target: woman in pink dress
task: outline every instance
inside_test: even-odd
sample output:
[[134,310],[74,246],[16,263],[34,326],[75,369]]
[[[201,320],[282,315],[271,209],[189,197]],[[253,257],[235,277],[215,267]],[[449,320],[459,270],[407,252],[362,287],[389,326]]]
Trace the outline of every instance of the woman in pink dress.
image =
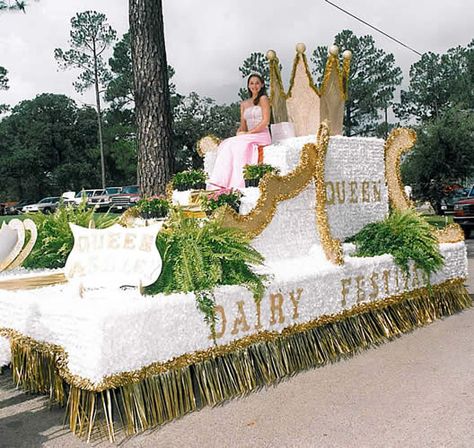
[[236,136],[222,141],[218,148],[214,167],[208,183],[211,188],[233,188],[240,189],[245,187],[243,176],[243,169],[246,164],[256,164],[258,159],[258,146],[271,144],[271,139],[268,127],[270,120],[270,104],[266,92],[264,81],[261,75],[254,73],[249,76],[247,83],[248,92],[250,98],[242,102],[240,106],[241,114],[241,123]]

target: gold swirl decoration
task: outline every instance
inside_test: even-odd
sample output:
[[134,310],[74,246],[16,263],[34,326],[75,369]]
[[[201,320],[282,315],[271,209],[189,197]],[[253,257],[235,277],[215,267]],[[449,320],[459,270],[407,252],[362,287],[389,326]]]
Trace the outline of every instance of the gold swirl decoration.
[[[416,140],[416,134],[414,130],[403,128],[397,128],[391,132],[385,144],[385,172],[389,198],[390,203],[393,208],[402,211],[414,208],[414,204],[407,196],[401,179],[400,168],[401,159],[402,155],[410,151]],[[443,229],[434,229],[433,232],[439,243],[452,243],[464,241],[464,234],[461,228],[458,224],[453,223]]]
[[27,243],[23,248],[19,254],[14,260],[7,268],[9,270],[19,267],[28,256],[31,252],[36,242],[38,234],[36,224],[30,219],[25,219],[23,222],[23,226],[25,230],[30,232],[29,235],[29,239]]
[[320,126],[317,139],[318,143],[318,156],[314,174],[314,178],[316,189],[316,218],[321,244],[327,258],[329,260],[335,264],[342,265],[344,262],[342,246],[341,242],[337,239],[333,238],[327,213],[326,204],[325,173],[325,162],[329,141],[329,127],[325,121]]
[[401,180],[400,169],[401,158],[403,154],[411,150],[416,140],[416,135],[415,130],[403,128],[397,128],[392,131],[387,139],[384,147],[385,155],[385,174],[388,190],[388,194],[390,203],[393,208],[402,211],[413,208],[414,204],[407,196],[404,190],[403,184]]
[[204,157],[204,155],[208,152],[217,150],[217,148],[219,145],[221,141],[217,136],[211,134],[201,138],[197,143],[196,145],[196,149],[199,156]]
[[[302,149],[301,154],[300,163],[293,171],[288,174],[283,176],[267,173],[259,183],[260,195],[255,207],[246,215],[240,215],[229,207],[224,208],[222,224],[227,227],[233,227],[243,231],[251,238],[255,237],[261,233],[268,225],[272,220],[279,202],[293,198],[303,191],[306,186],[312,181],[314,172],[317,162],[317,149],[315,144],[311,143],[306,143]],[[222,213],[219,209],[214,213]]]
[[244,232],[251,238],[258,236],[269,224],[275,215],[278,203],[295,197],[299,194],[314,180],[316,187],[316,220],[321,242],[324,251],[328,259],[334,263],[339,264],[343,263],[342,247],[340,241],[332,237],[326,209],[326,197],[324,176],[325,168],[325,159],[329,142],[329,129],[327,123],[322,123],[318,131],[317,144],[308,143],[303,146],[301,153],[300,162],[294,170],[283,176],[267,173],[259,183],[260,195],[254,208],[246,215],[240,215],[229,207],[220,208],[214,213],[214,217],[222,216],[222,225],[236,228]]

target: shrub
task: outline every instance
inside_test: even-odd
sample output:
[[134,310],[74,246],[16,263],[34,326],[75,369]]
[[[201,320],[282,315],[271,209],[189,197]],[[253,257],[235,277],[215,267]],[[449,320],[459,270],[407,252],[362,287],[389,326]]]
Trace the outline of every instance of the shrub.
[[138,214],[144,218],[160,218],[165,217],[168,213],[170,208],[170,204],[168,200],[163,196],[152,196],[143,198],[138,201],[136,207]]
[[177,190],[182,191],[193,189],[205,189],[205,185],[207,177],[206,173],[202,170],[198,169],[199,170],[190,170],[184,171],[177,173],[173,176],[172,181],[173,188]]
[[227,205],[233,209],[238,213],[240,205],[241,199],[241,195],[240,191],[231,189],[222,189],[215,192],[206,193],[201,196],[201,205],[204,210],[209,214],[218,208],[222,206]]

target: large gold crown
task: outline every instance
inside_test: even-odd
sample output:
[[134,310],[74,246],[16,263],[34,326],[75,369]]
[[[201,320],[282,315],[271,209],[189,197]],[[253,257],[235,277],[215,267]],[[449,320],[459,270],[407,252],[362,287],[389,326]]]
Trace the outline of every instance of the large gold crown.
[[296,55],[294,60],[289,89],[286,94],[284,90],[277,56],[274,50],[269,50],[267,54],[270,70],[270,98],[274,123],[290,122],[294,124],[296,136],[316,134],[320,124],[324,121],[328,122],[330,135],[342,134],[344,109],[344,103],[347,98],[349,73],[352,54],[349,50],[343,51],[343,62],[341,68],[338,59],[339,48],[335,45],[331,46],[326,64],[322,83],[320,87],[316,87],[309,70],[305,53],[306,47],[302,42],[296,45]]

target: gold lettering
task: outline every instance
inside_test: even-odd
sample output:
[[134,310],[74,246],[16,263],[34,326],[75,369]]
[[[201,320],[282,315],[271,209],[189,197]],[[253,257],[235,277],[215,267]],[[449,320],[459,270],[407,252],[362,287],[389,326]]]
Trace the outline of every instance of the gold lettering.
[[297,296],[296,298],[293,290],[290,293],[290,299],[293,305],[293,314],[292,319],[296,319],[299,317],[298,310],[299,300],[300,302],[302,291],[303,293],[303,289],[299,288],[296,290]]
[[346,279],[341,279],[342,289],[341,291],[342,295],[342,300],[341,302],[343,307],[346,306],[347,302],[347,295],[349,291],[350,290],[346,288],[346,286],[350,286],[351,282],[351,278],[344,278]]
[[362,202],[370,202],[369,189],[369,182],[367,181],[363,181],[362,184]]
[[399,269],[395,269],[395,283],[396,291],[398,292],[400,291],[399,278],[400,273]]
[[[277,322],[280,323],[284,323],[284,316],[282,306],[284,298],[282,294],[281,293],[278,293],[274,294],[270,294],[271,308],[271,315],[270,324],[274,326]],[[276,312],[278,309],[278,322],[276,319]]]
[[376,182],[373,182],[373,190],[374,202],[380,202],[381,200],[381,182],[380,180]]
[[418,272],[415,265],[413,265],[412,278],[412,287],[415,288],[419,288],[420,286],[420,280],[418,274]]
[[409,274],[408,272],[404,272],[403,275],[405,281],[404,283],[404,287],[405,291],[408,291],[409,289]]
[[[326,204],[329,205],[333,205],[335,202],[334,186],[332,182],[327,182],[325,183],[326,193]],[[331,191],[329,191],[329,186],[330,188]]]
[[[217,339],[221,338],[224,336],[226,328],[227,321],[225,312],[224,308],[220,305],[215,305],[216,322],[215,337]],[[218,332],[217,326],[217,322],[221,323],[220,324],[220,329]],[[211,334],[208,339],[213,339],[212,334]],[[220,318],[217,316],[220,315]]]
[[88,240],[87,236],[80,236],[78,239],[78,247],[79,251],[84,252],[86,252],[89,248],[89,238]]
[[369,298],[373,300],[377,298],[379,293],[379,291],[378,280],[379,276],[377,272],[373,272],[370,278],[371,285],[372,287],[372,291],[369,295]]
[[364,288],[365,284],[364,276],[356,276],[355,278],[357,290],[357,303],[358,303],[365,300],[365,292],[363,288]]
[[120,235],[117,233],[112,233],[108,235],[108,239],[107,246],[109,249],[118,249],[119,247],[119,241]]
[[139,250],[147,252],[150,252],[152,249],[154,242],[154,238],[150,235],[143,235],[139,249]]
[[390,270],[384,270],[382,276],[383,274],[384,285],[386,295],[387,294],[389,294],[389,286]]
[[342,204],[345,202],[345,181],[340,182],[336,182],[336,193],[338,200],[339,203]]
[[358,202],[357,197],[357,182],[355,181],[351,181],[350,184],[350,188],[351,194],[350,203],[356,203]]
[[256,310],[257,320],[254,327],[257,331],[258,330],[262,328],[261,321],[261,301],[257,301],[259,302],[256,302]]
[[239,326],[241,326],[241,328],[242,332],[246,332],[249,331],[250,327],[247,322],[247,320],[244,309],[244,301],[238,301],[237,303],[238,311],[238,315],[235,319],[233,328],[231,332],[232,335],[235,335],[239,333]]
[[125,236],[123,245],[124,249],[136,249],[135,242],[136,235],[131,233],[127,233]]

